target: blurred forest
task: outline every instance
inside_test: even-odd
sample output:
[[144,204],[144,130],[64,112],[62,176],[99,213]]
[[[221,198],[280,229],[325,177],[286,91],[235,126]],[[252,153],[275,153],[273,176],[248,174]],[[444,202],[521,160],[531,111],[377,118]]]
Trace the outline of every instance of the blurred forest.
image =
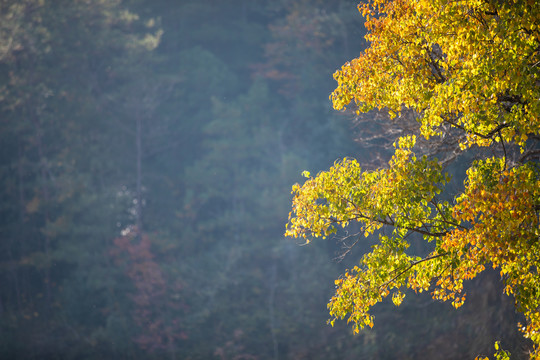
[[[342,249],[335,239],[303,246],[282,237],[290,206],[290,189],[305,168],[314,173],[349,155],[366,162],[374,161],[376,150],[355,141],[362,128],[355,125],[351,116],[333,111],[328,97],[334,86],[332,72],[364,48],[363,20],[356,10],[357,0],[1,0],[0,9],[0,359],[462,359],[492,353],[494,337],[519,358],[523,350],[512,299],[503,296],[498,274],[491,272],[473,282],[465,305],[458,310],[424,296],[410,296],[398,310],[386,302],[375,310],[375,327],[353,336],[347,324],[327,325],[326,305],[340,271],[357,260],[363,244],[338,262]],[[461,186],[459,165],[455,167],[455,186]]]

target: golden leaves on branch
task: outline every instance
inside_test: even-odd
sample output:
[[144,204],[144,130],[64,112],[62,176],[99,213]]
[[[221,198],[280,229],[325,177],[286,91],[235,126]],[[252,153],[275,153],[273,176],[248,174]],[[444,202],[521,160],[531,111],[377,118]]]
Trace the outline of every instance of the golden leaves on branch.
[[[537,84],[540,79],[540,53],[538,49],[540,42],[540,10],[538,4],[529,5],[523,1],[515,4],[477,1],[392,1],[383,0],[364,3],[358,7],[365,17],[370,45],[359,57],[348,62],[333,75],[339,84],[331,96],[335,109],[342,109],[352,102],[356,103],[359,112],[385,108],[398,115],[405,108],[411,108],[420,114],[421,132],[425,138],[443,135],[440,125],[446,123],[461,129],[468,135],[460,144],[465,149],[474,145],[489,146],[494,136],[499,135],[506,141],[514,141],[521,146],[525,145],[527,134],[537,133],[540,128],[540,88]],[[502,124],[506,124],[500,133],[492,132]]]
[[[430,291],[434,299],[449,301],[457,308],[464,303],[463,282],[475,277],[488,266],[498,269],[506,285],[505,291],[516,299],[517,308],[524,314],[527,322],[519,328],[537,346],[530,358],[540,358],[540,220],[540,168],[537,162],[524,162],[538,159],[538,149],[530,146],[533,139],[540,139],[540,6],[538,2],[524,1],[371,0],[358,6],[366,21],[368,48],[357,58],[346,63],[333,75],[338,84],[331,97],[335,109],[341,110],[353,103],[357,113],[386,109],[391,117],[400,116],[405,109],[417,115],[419,134],[429,143],[435,137],[446,138],[463,152],[474,148],[498,148],[498,154],[475,161],[467,171],[464,189],[451,203],[437,198],[449,180],[436,160],[416,156],[413,150],[417,139],[413,136],[402,136],[396,141],[394,155],[386,167],[373,171],[363,171],[356,160],[347,158],[313,177],[306,172],[306,183],[293,185],[292,207],[285,235],[307,239],[330,236],[354,221],[362,228],[358,236],[370,237],[383,227],[392,228],[391,235],[379,233],[378,241],[359,263],[336,281],[336,292],[328,305],[332,320],[347,318],[356,333],[365,326],[374,326],[370,308],[389,295],[397,307],[402,303],[407,288],[417,292]],[[424,258],[408,254],[407,235],[415,232],[434,245],[434,250]],[[507,358],[507,354],[497,346],[497,358]]]

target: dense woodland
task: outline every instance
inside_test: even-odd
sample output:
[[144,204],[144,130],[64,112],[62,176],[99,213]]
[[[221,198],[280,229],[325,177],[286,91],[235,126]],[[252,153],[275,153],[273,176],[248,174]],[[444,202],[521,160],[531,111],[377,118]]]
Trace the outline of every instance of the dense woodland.
[[[2,0],[0,10],[0,358],[15,359],[461,359],[492,353],[493,339],[497,339],[519,359],[528,347],[517,330],[513,300],[503,294],[497,272],[488,272],[471,282],[467,303],[458,310],[425,296],[414,297],[396,309],[390,301],[375,307],[376,326],[354,335],[345,322],[329,326],[326,305],[334,290],[334,278],[371,244],[361,244],[346,256],[338,237],[307,245],[282,237],[290,206],[290,190],[304,169],[316,173],[344,156],[352,156],[369,165],[387,157],[383,138],[369,143],[359,142],[370,122],[356,123],[350,113],[334,111],[328,98],[335,86],[332,73],[365,47],[363,19],[356,9],[356,0],[177,0],[54,0]],[[453,187],[462,188],[463,171],[457,163],[450,169],[454,174]]]

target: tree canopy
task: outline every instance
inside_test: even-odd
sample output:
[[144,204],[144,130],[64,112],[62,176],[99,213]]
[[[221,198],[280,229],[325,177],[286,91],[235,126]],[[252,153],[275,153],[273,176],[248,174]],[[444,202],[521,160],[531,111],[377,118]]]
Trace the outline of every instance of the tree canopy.
[[[513,296],[517,309],[525,316],[525,323],[518,325],[524,336],[532,341],[531,358],[540,358],[540,279],[538,273],[540,262],[540,177],[538,140],[540,136],[540,3],[533,1],[506,1],[484,0],[449,1],[372,0],[357,6],[366,20],[368,48],[356,58],[346,63],[333,75],[338,84],[331,96],[335,110],[343,110],[349,107],[359,114],[375,109],[387,111],[398,128],[403,118],[413,116],[418,122],[411,132],[396,139],[392,159],[384,166],[375,170],[364,171],[357,160],[346,158],[313,177],[307,171],[303,174],[307,179],[303,185],[294,184],[292,206],[285,235],[302,238],[325,237],[335,233],[341,228],[361,228],[357,237],[378,235],[378,241],[359,263],[335,281],[336,291],[328,305],[332,325],[336,319],[348,318],[356,332],[375,323],[370,309],[389,295],[395,305],[401,305],[407,288],[419,292],[430,291],[434,300],[449,301],[458,309],[465,301],[464,281],[474,278],[488,267],[496,268],[504,281],[506,294]],[[455,159],[468,164],[463,186],[457,193],[447,185],[452,177],[444,170],[448,162]],[[432,249],[428,254],[415,254],[410,249],[412,234],[422,237]],[[506,356],[496,345],[498,356]],[[446,145],[441,153],[441,142]]]
[[[356,18],[338,16],[347,0],[214,1],[210,0],[86,0],[82,1],[8,0],[0,2],[0,249],[0,358],[35,359],[211,359],[329,358],[359,351],[354,339],[342,339],[338,353],[324,341],[347,333],[348,328],[326,328],[324,306],[328,290],[318,286],[322,277],[330,282],[336,275],[324,247],[313,247],[311,255],[299,252],[282,238],[282,217],[288,206],[287,188],[304,166],[319,166],[355,145],[323,100],[332,87],[331,71],[352,54],[342,54],[353,41],[342,35],[364,31]],[[296,77],[275,78],[272,72],[294,73],[309,56],[309,67]],[[316,258],[318,272],[301,273],[301,269]],[[333,32],[316,36],[311,29],[333,28]],[[329,127],[334,129],[332,141],[321,141]],[[294,88],[294,97],[277,90]]]
[[[354,359],[468,358],[491,351],[494,338],[513,352],[530,343],[519,334],[512,298],[504,295],[497,271],[485,271],[463,287],[468,299],[456,315],[449,304],[433,301],[427,292],[407,299],[396,312],[390,298],[370,311],[378,325],[353,337],[345,321],[326,327],[326,304],[333,293],[333,281],[346,269],[358,265],[350,255],[340,262],[331,261],[339,247],[328,241],[301,248],[293,240],[283,238],[283,221],[290,205],[289,184],[299,181],[302,168],[317,173],[338,158],[353,154],[365,170],[390,153],[397,125],[401,134],[416,135],[397,142],[398,154],[390,167],[361,179],[367,187],[390,176],[402,176],[400,191],[409,196],[432,197],[448,202],[469,156],[458,157],[460,150],[451,134],[463,134],[463,130],[442,124],[450,133],[425,140],[408,108],[391,123],[384,110],[364,115],[360,137],[349,117],[333,110],[327,97],[334,88],[333,71],[366,46],[364,26],[352,0],[55,0],[4,0],[0,4],[0,359],[325,359]],[[509,141],[481,149],[507,155],[506,171],[513,172],[514,164],[535,160],[533,140],[530,135],[521,154]],[[410,236],[411,246],[406,251],[424,259],[435,245]],[[433,206],[403,202],[399,205],[421,218]],[[427,168],[419,189],[405,182],[411,173],[417,178]],[[412,229],[418,223],[401,215],[392,220]],[[453,228],[442,224],[422,231],[443,232]],[[356,254],[370,245],[359,244],[349,254]],[[440,173],[459,169],[450,180]],[[390,202],[381,205],[380,212],[390,212]],[[432,157],[444,155],[440,164]],[[474,144],[466,152],[478,152]]]

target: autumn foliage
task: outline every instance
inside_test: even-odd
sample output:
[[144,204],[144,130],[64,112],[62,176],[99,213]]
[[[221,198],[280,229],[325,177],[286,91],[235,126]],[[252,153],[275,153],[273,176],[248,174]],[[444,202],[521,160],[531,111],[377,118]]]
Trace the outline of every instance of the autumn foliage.
[[150,237],[146,234],[139,236],[133,231],[114,240],[114,247],[110,252],[118,266],[123,267],[128,278],[132,281],[134,288],[131,298],[133,305],[133,314],[134,321],[141,329],[133,340],[140,348],[148,351],[171,350],[175,340],[182,340],[187,338],[179,320],[174,318],[168,319],[163,316],[164,309],[171,308],[177,311],[182,308],[183,304],[172,299],[171,292],[177,292],[181,291],[181,285],[177,282],[168,283],[159,265],[154,259],[154,255],[151,249]]
[[[539,225],[540,195],[539,140],[540,134],[540,5],[537,1],[373,0],[358,6],[366,21],[368,47],[359,57],[348,62],[333,75],[338,84],[331,97],[335,109],[353,108],[359,113],[374,109],[387,110],[392,118],[413,113],[418,122],[416,134],[429,146],[429,141],[446,141],[462,159],[471,159],[461,193],[450,193],[446,186],[450,179],[437,158],[417,155],[424,152],[413,134],[396,139],[394,155],[387,165],[375,171],[364,171],[356,160],[347,158],[336,162],[332,168],[313,177],[307,171],[305,184],[293,186],[293,203],[285,235],[304,238],[325,237],[354,222],[361,226],[361,236],[378,235],[379,241],[359,262],[336,281],[336,292],[328,305],[333,320],[347,318],[356,332],[365,326],[374,326],[370,308],[389,295],[397,306],[402,302],[407,288],[418,292],[429,291],[434,299],[451,302],[456,309],[465,302],[464,281],[472,279],[488,267],[498,270],[505,284],[505,292],[514,297],[517,309],[524,314],[527,323],[518,325],[523,334],[535,344],[530,358],[540,358],[540,229]],[[425,257],[408,252],[410,233],[417,233],[432,245],[433,251]],[[497,345],[497,357],[507,356]],[[393,230],[381,233],[383,226]]]

